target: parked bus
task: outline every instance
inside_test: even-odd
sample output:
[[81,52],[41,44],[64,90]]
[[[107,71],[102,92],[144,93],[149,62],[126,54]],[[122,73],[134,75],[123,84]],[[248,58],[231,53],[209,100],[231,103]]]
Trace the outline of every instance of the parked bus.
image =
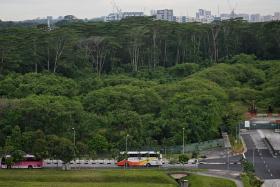
[[39,159],[38,159],[33,155],[28,155],[28,154],[23,156],[23,160],[22,161],[11,164],[9,164],[8,165],[7,160],[11,158],[11,155],[7,155],[1,159],[1,168],[19,168],[23,169],[42,168],[43,166],[43,160]]
[[161,152],[149,151],[139,151],[141,152],[136,151],[134,152],[121,152],[120,154],[120,158],[124,158],[117,162],[117,166],[136,166],[134,167],[141,166],[151,167],[154,166],[161,166],[162,164],[162,154],[159,153]]

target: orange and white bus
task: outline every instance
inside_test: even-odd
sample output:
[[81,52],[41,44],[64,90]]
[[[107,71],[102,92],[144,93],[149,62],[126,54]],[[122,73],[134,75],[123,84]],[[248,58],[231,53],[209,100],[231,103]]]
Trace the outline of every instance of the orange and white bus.
[[149,151],[133,151],[128,152],[122,152],[120,153],[120,157],[125,158],[117,162],[117,166],[126,166],[131,167],[129,166],[135,167],[144,166],[149,167],[162,166],[162,154],[159,153],[161,152]]

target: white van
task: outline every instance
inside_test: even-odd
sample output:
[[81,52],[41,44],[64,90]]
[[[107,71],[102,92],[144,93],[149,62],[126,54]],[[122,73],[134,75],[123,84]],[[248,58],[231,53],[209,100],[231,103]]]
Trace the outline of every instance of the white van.
[[190,159],[189,161],[188,159],[188,164],[198,164],[198,159]]

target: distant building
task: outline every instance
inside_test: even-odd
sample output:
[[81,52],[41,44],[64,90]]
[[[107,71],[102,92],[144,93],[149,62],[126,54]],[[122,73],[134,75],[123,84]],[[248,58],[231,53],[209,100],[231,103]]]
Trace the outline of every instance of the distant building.
[[199,9],[197,13],[196,14],[196,20],[200,22],[207,23],[212,23],[210,22],[214,21],[214,16],[212,16],[211,11],[206,10],[202,9]]
[[252,14],[250,18],[250,21],[253,22],[261,22],[261,15],[259,14]]
[[230,19],[230,14],[223,13],[221,14],[220,15],[221,20],[226,20]]
[[105,21],[108,22],[115,21],[119,21],[126,18],[131,17],[142,17],[144,16],[144,12],[122,12],[118,13],[113,13],[109,14],[106,18],[105,16]]
[[215,16],[214,19],[214,21],[221,21],[221,17],[219,17]]
[[206,10],[202,9],[199,9],[197,13],[196,14],[196,18],[199,19],[211,18],[212,16],[211,11]]
[[264,22],[269,22],[273,20],[273,16],[271,15],[265,15],[264,17],[263,15],[261,21]]
[[59,20],[63,20],[65,18],[62,16],[60,16],[56,19]]
[[242,14],[237,14],[236,17],[241,18],[244,20],[249,22],[250,20],[250,15],[248,14],[244,14],[240,13]]
[[176,22],[181,23],[185,23],[189,22],[189,18],[186,16],[180,16],[176,17]]
[[153,16],[158,20],[169,21],[176,21],[176,17],[175,20],[174,19],[173,10],[171,9],[163,9],[165,10],[160,10],[152,11],[152,16]]
[[273,20],[280,20],[280,12],[275,12],[274,15]]
[[76,20],[78,19],[73,15],[66,15],[65,17],[64,15],[64,20],[69,20],[67,21]]

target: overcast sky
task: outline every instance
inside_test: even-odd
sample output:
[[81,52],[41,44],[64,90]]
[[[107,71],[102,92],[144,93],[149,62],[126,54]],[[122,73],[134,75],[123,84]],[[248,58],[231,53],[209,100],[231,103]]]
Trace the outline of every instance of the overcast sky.
[[[107,15],[109,13],[113,11],[112,0],[0,0],[0,19],[7,21],[8,20],[20,20],[31,19],[39,17],[45,17],[49,15],[56,17],[71,14],[76,16],[79,18],[90,18]],[[236,6],[236,13],[251,13],[272,14],[275,12],[280,11],[280,0],[115,0],[116,4],[124,11],[145,11],[148,15],[151,9],[162,9],[167,8],[174,9],[174,14],[180,16],[185,15],[194,16],[198,8],[209,9],[215,14],[217,14],[219,6],[221,13],[227,13]]]

